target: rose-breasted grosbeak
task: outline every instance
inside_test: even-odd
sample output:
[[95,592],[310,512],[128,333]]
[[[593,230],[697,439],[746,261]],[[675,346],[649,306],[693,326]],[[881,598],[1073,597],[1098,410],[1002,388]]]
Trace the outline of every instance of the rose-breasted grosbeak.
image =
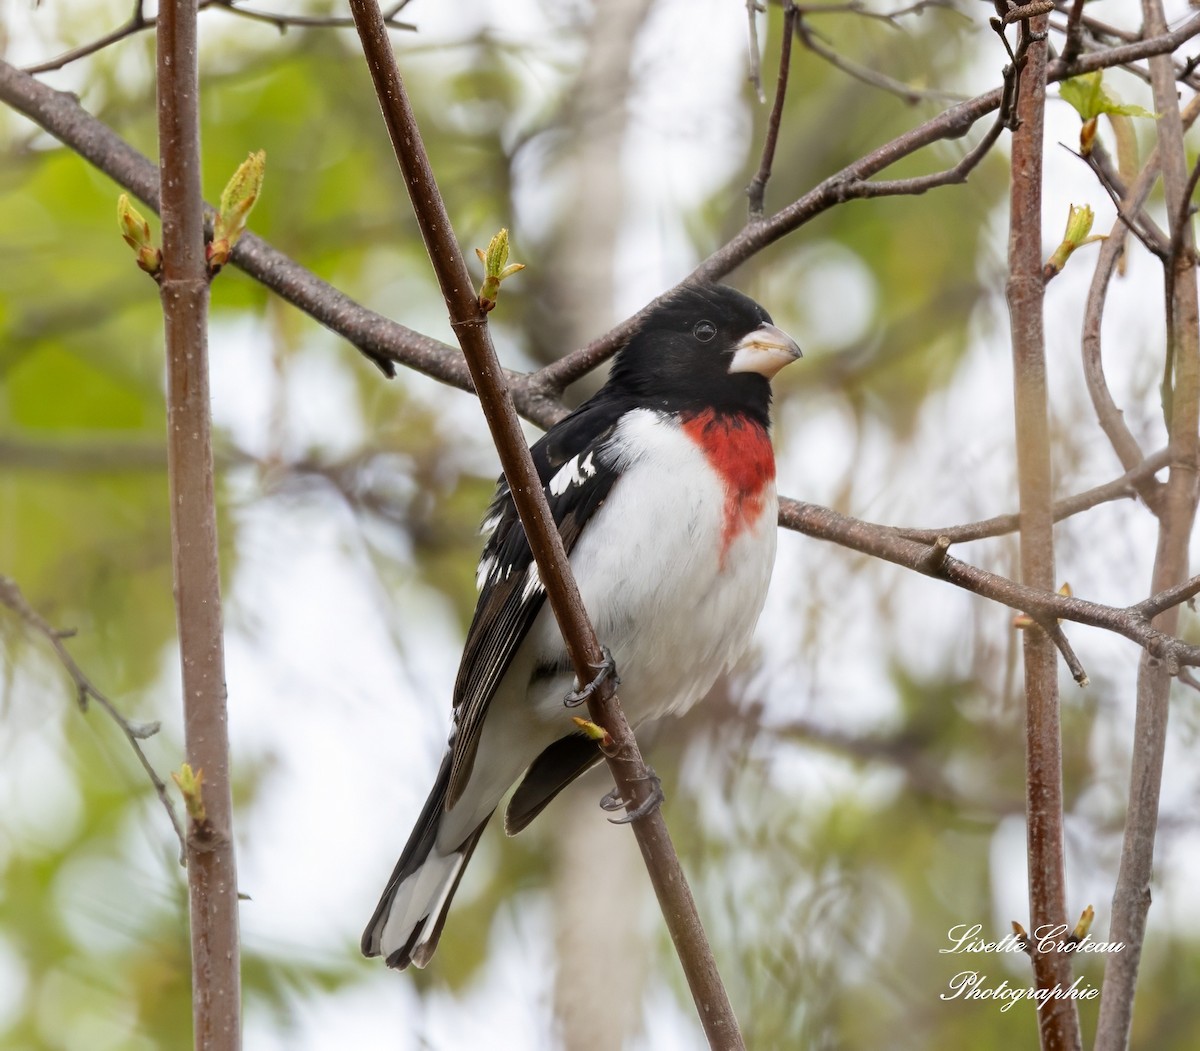
[[[801,351],[756,302],[726,286],[682,288],[649,313],[618,355],[604,388],[533,444],[532,456],[597,635],[608,647],[620,676],[619,696],[631,725],[690,707],[743,652],[763,606],[775,555],[777,506],[774,457],[768,434],[771,378]],[[363,937],[361,950],[368,956],[384,955],[392,968],[427,964],[436,947],[454,892],[490,816],[512,784],[520,782],[506,809],[505,831],[520,832],[567,784],[601,759],[596,743],[577,730],[563,699],[572,690],[573,670],[504,479],[482,526],[488,537],[477,571],[480,594],[455,685],[453,730],[437,779]]]

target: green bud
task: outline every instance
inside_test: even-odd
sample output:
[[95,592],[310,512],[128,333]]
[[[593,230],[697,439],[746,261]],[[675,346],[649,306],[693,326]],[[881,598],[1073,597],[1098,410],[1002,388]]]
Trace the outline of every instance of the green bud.
[[1071,205],[1063,238],[1045,265],[1043,273],[1047,281],[1059,273],[1075,250],[1084,245],[1104,239],[1099,235],[1092,236],[1091,232],[1094,220],[1094,211],[1087,205],[1080,206]]
[[193,770],[189,763],[184,763],[178,772],[173,772],[171,776],[183,795],[186,810],[189,816],[198,823],[206,821],[206,812],[202,797],[202,787],[204,779],[203,771],[199,769]]
[[606,729],[593,721],[579,717],[573,715],[572,720],[581,731],[590,739],[597,742],[602,747],[612,747],[613,739]]
[[508,229],[503,227],[491,240],[486,252],[477,248],[476,253],[485,268],[485,278],[479,299],[481,307],[486,313],[494,308],[499,294],[500,285],[503,280],[525,268],[524,264],[507,264],[509,250]]
[[261,150],[251,154],[237,169],[222,192],[218,214],[214,224],[213,240],[207,252],[210,270],[214,273],[227,262],[232,248],[243,233],[249,216],[261,192],[265,171],[265,151]]
[[1079,921],[1073,930],[1072,937],[1074,941],[1079,942],[1085,939],[1090,931],[1095,916],[1095,912],[1093,906],[1089,904],[1082,912]]
[[121,194],[118,199],[117,215],[119,228],[124,241],[133,249],[138,266],[146,272],[157,278],[161,270],[162,262],[161,249],[154,243],[149,223],[132,204],[127,194]]

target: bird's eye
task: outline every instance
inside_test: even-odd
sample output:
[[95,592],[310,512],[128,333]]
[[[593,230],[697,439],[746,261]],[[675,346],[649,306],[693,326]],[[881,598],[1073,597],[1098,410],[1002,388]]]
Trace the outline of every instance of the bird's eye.
[[707,320],[701,320],[693,327],[693,335],[701,342],[707,343],[715,337],[716,333],[716,326],[711,322]]

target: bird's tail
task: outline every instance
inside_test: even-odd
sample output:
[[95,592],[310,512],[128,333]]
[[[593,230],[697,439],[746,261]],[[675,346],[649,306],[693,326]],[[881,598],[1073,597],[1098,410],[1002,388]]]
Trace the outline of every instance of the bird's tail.
[[450,775],[450,757],[448,753],[438,773],[438,777],[362,938],[361,949],[366,957],[384,956],[389,967],[403,969],[412,964],[423,968],[433,956],[453,897],[472,853],[491,815],[484,818],[462,843],[447,851],[438,847],[437,838],[444,811]]

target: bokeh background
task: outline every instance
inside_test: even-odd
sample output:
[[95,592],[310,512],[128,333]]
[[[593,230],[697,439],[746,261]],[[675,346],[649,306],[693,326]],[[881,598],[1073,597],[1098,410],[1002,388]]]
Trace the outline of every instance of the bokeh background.
[[[473,595],[476,531],[498,468],[475,400],[405,370],[390,382],[351,348],[231,268],[214,283],[211,338],[245,977],[247,1048],[696,1049],[703,1040],[629,833],[602,820],[603,771],[587,777],[516,840],[490,833],[479,847],[432,967],[400,976],[358,956],[357,938],[432,780],[448,728],[450,692]],[[940,954],[952,926],[978,924],[990,940],[1027,921],[1019,639],[1007,609],[848,551],[786,532],[754,651],[690,716],[643,735],[668,793],[666,811],[750,1045],[755,1048],[1035,1048],[1032,1008],[940,999],[961,969],[1028,986],[1025,956]],[[395,40],[449,209],[468,250],[506,224],[525,272],[507,283],[493,324],[506,365],[531,369],[583,344],[672,284],[742,224],[767,114],[749,83],[745,5],[733,0],[466,0],[450,5],[413,0]],[[161,322],[155,287],[134,266],[113,222],[118,187],[7,109],[0,112],[0,567],[55,626],[78,630],[68,646],[88,674],[131,718],[163,724],[146,749],[164,776],[183,759],[166,496]],[[743,266],[729,280],[764,303],[805,348],[804,362],[780,376],[775,413],[781,491],[874,521],[934,528],[1016,509],[1004,265],[1007,177],[1004,141],[964,186],[837,207]],[[15,1049],[179,1049],[190,1045],[186,892],[171,828],[120,734],[100,710],[78,711],[71,684],[44,643],[4,612],[0,629],[0,1046]],[[269,173],[252,229],[363,303],[426,333],[452,341],[351,29],[277,29],[213,8],[202,13],[204,185],[211,200],[249,150],[266,149]],[[782,206],[846,163],[965,95],[996,85],[1005,57],[982,5],[961,0],[888,22],[845,11],[808,17],[839,53],[924,93],[904,101],[798,49],[767,208]],[[1062,683],[1070,909],[1094,904],[1102,940],[1119,851],[1130,748],[1136,648],[1099,630],[1068,628],[1092,685]],[[1200,1047],[1200,917],[1196,695],[1176,688],[1153,902],[1135,1021],[1135,1047]],[[1077,342],[1091,259],[1082,251],[1049,289],[1047,312],[1057,487],[1071,494],[1121,473],[1085,399]],[[1104,343],[1113,391],[1146,450],[1166,443],[1157,391],[1164,349],[1159,266],[1138,249],[1110,296]],[[1059,574],[1079,594],[1118,605],[1145,597],[1155,537],[1149,512],[1123,500],[1058,527]],[[48,77],[148,155],[155,155],[152,37],[142,33]],[[122,23],[127,0],[0,0],[0,54],[32,64]],[[1104,231],[1114,212],[1071,154],[1079,118],[1055,97],[1048,110],[1046,250],[1058,241],[1070,202],[1093,204]],[[964,546],[959,555],[1009,576],[1017,570],[1014,538]],[[758,18],[768,95],[778,63],[780,10]],[[897,175],[953,165],[966,146],[950,142],[906,162]],[[1087,11],[1134,29],[1132,4],[1096,0]],[[1144,84],[1115,74],[1109,83],[1128,100],[1151,106]],[[321,1],[274,10],[345,14]],[[1101,964],[1084,959],[1079,974],[1098,988]],[[1096,1001],[1082,1005],[1085,1040],[1095,1027]],[[568,393],[577,402],[600,382],[592,376]]]

